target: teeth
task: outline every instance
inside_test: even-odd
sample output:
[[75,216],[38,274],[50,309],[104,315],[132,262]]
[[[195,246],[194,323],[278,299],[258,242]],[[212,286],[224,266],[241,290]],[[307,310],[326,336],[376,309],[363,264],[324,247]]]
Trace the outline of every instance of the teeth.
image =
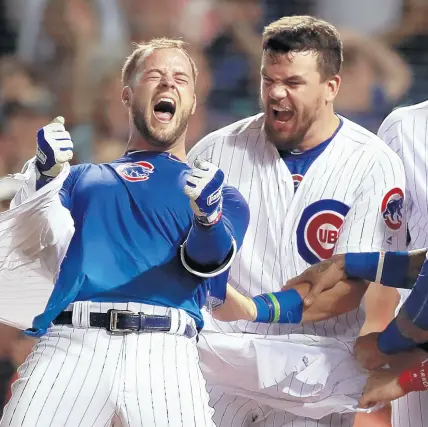
[[284,108],[277,106],[273,106],[273,108],[272,106],[273,110],[280,112],[285,111],[293,111],[291,110],[290,109],[286,107]]
[[175,101],[173,99],[169,98],[163,98],[165,97],[161,98],[157,101],[157,103],[162,102],[168,102],[175,106]]

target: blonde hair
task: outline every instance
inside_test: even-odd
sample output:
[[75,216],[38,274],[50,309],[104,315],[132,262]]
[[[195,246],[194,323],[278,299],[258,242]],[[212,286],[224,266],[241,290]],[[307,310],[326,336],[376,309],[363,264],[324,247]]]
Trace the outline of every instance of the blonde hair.
[[188,59],[192,69],[193,78],[196,84],[198,72],[195,62],[191,57],[185,47],[186,43],[180,39],[160,38],[154,38],[148,42],[138,43],[134,44],[134,50],[124,63],[122,70],[122,81],[125,86],[129,84],[133,77],[137,69],[141,59],[157,50],[166,49],[177,49],[183,52]]

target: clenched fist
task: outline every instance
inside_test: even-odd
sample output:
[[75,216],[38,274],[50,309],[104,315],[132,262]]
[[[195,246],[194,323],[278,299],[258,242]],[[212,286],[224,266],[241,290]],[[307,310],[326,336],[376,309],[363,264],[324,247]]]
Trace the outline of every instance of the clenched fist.
[[189,198],[191,202],[191,206],[197,221],[202,224],[208,226],[215,224],[220,219],[222,212],[222,204],[223,200],[222,191],[224,179],[224,173],[217,166],[205,161],[204,162],[195,159],[194,166],[187,177],[186,184],[184,188],[184,192]]
[[37,133],[37,144],[36,165],[41,175],[51,178],[56,177],[61,171],[65,163],[69,162],[73,156],[73,144],[69,132],[65,130],[63,117],[59,116],[48,125],[40,129]]

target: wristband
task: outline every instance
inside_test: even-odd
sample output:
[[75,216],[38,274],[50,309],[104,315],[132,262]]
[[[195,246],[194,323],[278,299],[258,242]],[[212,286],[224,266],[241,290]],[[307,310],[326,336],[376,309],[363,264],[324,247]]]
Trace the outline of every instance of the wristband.
[[371,253],[349,253],[345,254],[345,271],[348,278],[364,279],[372,282],[376,279],[380,253],[376,252]]
[[409,256],[408,252],[375,252],[373,253],[350,253],[345,255],[345,270],[348,277],[368,280],[372,282],[380,283],[386,286],[408,288],[407,281],[407,275],[409,263]]
[[422,364],[410,369],[404,371],[400,374],[398,378],[398,382],[400,386],[406,394],[410,392],[419,391],[424,391],[428,389],[428,365],[425,364],[427,360],[421,363]]
[[267,293],[259,295],[253,298],[255,304],[257,309],[257,316],[254,322],[265,323],[291,323],[296,324],[301,322],[303,313],[303,301],[299,293],[294,288],[286,291],[281,292]]
[[379,334],[378,343],[378,347],[381,352],[387,354],[392,354],[397,353],[404,350],[408,350],[416,347],[418,345],[412,339],[404,336],[398,327],[396,319],[393,319],[385,330]]

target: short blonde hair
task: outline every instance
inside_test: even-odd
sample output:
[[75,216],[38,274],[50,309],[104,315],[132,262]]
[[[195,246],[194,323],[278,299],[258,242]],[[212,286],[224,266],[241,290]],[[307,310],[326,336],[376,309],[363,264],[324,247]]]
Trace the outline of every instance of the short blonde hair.
[[129,84],[133,77],[138,67],[141,58],[143,58],[147,55],[150,54],[156,50],[167,49],[177,49],[183,52],[188,59],[192,69],[193,78],[195,83],[197,78],[198,72],[195,62],[191,57],[186,48],[186,43],[180,39],[160,38],[155,38],[147,42],[139,43],[134,44],[134,50],[126,60],[122,69],[122,81],[125,86]]

